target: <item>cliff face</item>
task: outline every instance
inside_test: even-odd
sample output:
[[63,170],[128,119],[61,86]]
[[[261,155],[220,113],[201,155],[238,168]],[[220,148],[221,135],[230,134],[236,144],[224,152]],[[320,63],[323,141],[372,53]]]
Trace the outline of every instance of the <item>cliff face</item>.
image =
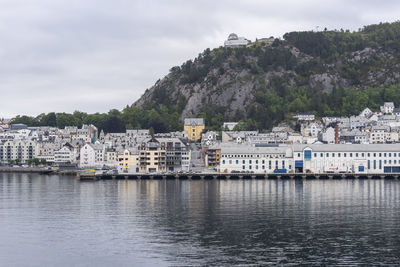
[[[245,47],[207,49],[193,61],[188,61],[179,67],[173,67],[169,74],[145,92],[141,98],[135,102],[134,106],[146,109],[166,107],[173,107],[180,113],[181,118],[196,116],[200,114],[221,114],[224,120],[256,119],[264,113],[268,116],[276,116],[280,106],[284,106],[282,120],[290,113],[310,109],[319,115],[329,115],[329,110],[333,110],[329,103],[329,97],[346,88],[357,90],[372,87],[383,87],[398,83],[400,79],[400,22],[367,26],[357,32],[332,31],[316,32],[294,32],[285,34],[283,40],[276,39],[272,44],[257,42]],[[299,102],[307,102],[307,105],[300,106]],[[306,98],[302,99],[302,92]]]

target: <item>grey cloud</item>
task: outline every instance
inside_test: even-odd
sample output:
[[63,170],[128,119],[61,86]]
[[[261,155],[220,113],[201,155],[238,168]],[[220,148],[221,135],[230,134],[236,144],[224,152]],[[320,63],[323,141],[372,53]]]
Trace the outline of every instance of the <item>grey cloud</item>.
[[358,1],[330,0],[326,1],[306,0],[269,1],[255,0],[249,1],[207,0],[195,1],[173,0],[169,1],[89,0],[82,1],[72,0],[2,0],[0,12],[0,94],[0,118],[20,114],[36,115],[43,112],[71,112],[75,110],[90,112],[105,112],[112,108],[122,108],[127,104],[132,104],[149,87],[158,79],[167,74],[170,68],[196,56],[207,47],[219,47],[230,32],[236,32],[251,39],[268,36],[281,36],[288,31],[313,29],[317,26],[333,29],[348,28],[355,30],[364,25],[384,21],[395,21],[400,8],[396,1],[390,0],[378,3],[372,0]]

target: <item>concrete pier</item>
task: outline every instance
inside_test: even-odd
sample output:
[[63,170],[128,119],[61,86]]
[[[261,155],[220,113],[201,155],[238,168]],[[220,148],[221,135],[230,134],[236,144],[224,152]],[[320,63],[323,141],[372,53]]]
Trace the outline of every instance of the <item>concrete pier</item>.
[[326,173],[295,173],[263,174],[223,173],[214,173],[188,174],[184,173],[178,174],[132,174],[114,175],[88,174],[77,173],[77,180],[92,180],[94,181],[104,179],[127,179],[154,180],[176,179],[187,180],[204,180],[219,179],[242,180],[248,179],[252,180],[259,179],[293,179],[312,180],[327,179],[331,180],[354,179],[389,179],[398,180],[400,176],[400,173],[382,173],[376,174],[368,173],[370,174],[362,173],[342,173],[338,174]]

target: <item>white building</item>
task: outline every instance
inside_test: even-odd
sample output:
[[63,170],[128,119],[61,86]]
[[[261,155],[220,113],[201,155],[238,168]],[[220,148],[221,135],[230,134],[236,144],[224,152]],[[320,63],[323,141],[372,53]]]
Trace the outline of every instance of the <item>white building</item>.
[[102,167],[104,164],[105,153],[105,149],[104,146],[96,144],[91,144],[87,143],[81,148],[80,153],[80,167],[83,168],[87,168]]
[[18,161],[22,163],[26,163],[30,159],[38,158],[39,145],[36,141],[28,140],[9,140],[0,142],[0,162],[8,163],[12,160],[14,161]]
[[302,135],[308,137],[308,136],[317,137],[320,132],[322,131],[323,127],[321,123],[313,122],[306,125],[303,125],[302,123],[301,130]]
[[369,108],[365,108],[359,115],[360,117],[369,118],[373,113]]
[[260,173],[272,173],[278,171],[278,170],[286,172],[293,171],[294,165],[291,146],[277,146],[258,147],[247,145],[226,145],[221,147],[221,155],[220,172],[227,173],[249,172]]
[[374,144],[392,143],[400,141],[399,140],[399,136],[398,132],[394,131],[391,131],[390,127],[388,126],[373,126],[371,130],[369,143]]
[[309,172],[316,173],[331,172],[335,173],[342,172],[369,173],[400,172],[400,144],[381,144],[377,145],[365,144],[354,144],[350,145],[344,144],[337,144],[333,145],[293,145],[293,156],[295,163],[296,172]]
[[315,119],[315,115],[312,113],[298,113],[298,114],[293,117],[293,118],[297,118],[298,121],[313,121]]
[[389,114],[393,113],[394,107],[394,103],[392,102],[385,102],[383,106],[380,106],[380,109],[382,113],[386,114],[391,113]]
[[251,42],[243,37],[238,37],[238,35],[234,33],[231,33],[228,37],[228,39],[224,42],[224,46],[227,47],[245,46],[247,46]]
[[67,144],[68,145],[64,145],[61,149],[54,152],[54,162],[57,163],[74,163],[76,160],[76,153],[73,147]]
[[335,142],[335,129],[332,127],[328,127],[328,129],[327,127],[323,133],[322,131],[321,140],[324,142],[328,144],[334,144]]

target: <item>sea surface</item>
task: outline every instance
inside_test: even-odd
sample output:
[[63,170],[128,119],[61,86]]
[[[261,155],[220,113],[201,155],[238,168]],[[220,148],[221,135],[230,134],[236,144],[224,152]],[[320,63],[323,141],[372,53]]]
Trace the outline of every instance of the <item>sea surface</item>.
[[111,180],[92,182],[80,182],[71,176],[56,176],[0,173],[0,266],[209,266],[241,266],[290,265],[294,266],[359,265],[389,265],[398,266],[400,262],[400,181],[394,180],[219,180],[200,181],[164,180]]

